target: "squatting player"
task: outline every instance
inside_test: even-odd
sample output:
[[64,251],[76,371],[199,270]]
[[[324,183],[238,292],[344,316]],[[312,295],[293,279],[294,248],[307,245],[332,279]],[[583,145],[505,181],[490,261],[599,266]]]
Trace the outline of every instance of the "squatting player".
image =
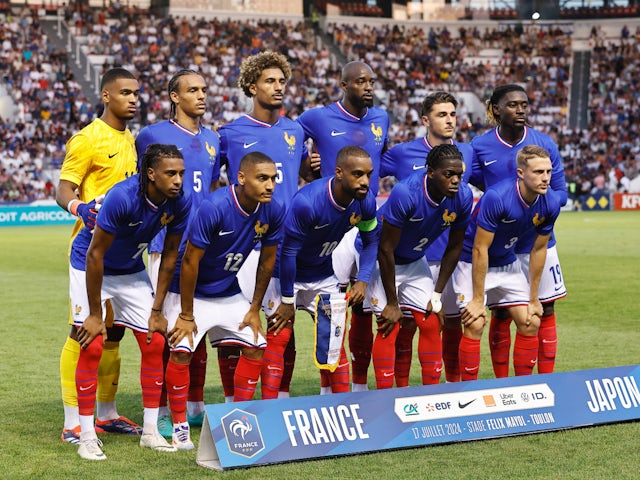
[[[462,380],[477,380],[480,361],[480,341],[486,321],[485,300],[489,308],[504,308],[508,310],[517,327],[513,358],[515,375],[531,375],[538,356],[538,332],[542,307],[538,295],[538,288],[547,253],[547,244],[560,210],[560,199],[549,187],[552,171],[552,165],[548,152],[541,147],[530,145],[523,148],[517,155],[517,179],[506,179],[487,190],[480,200],[465,235],[463,251],[453,276],[453,283],[461,311],[464,330],[459,349],[459,358]],[[530,254],[530,265],[528,278],[515,254],[516,242],[532,230],[536,233]]]
[[[340,293],[339,284],[333,268],[331,254],[348,231],[356,227],[362,235],[363,249],[357,278],[350,292],[349,303],[362,303],[374,263],[377,245],[376,212],[375,198],[369,187],[373,166],[369,154],[360,147],[351,146],[342,148],[338,153],[334,176],[317,180],[301,188],[294,197],[288,210],[284,228],[284,237],[279,256],[279,270],[275,270],[280,279],[271,282],[263,303],[263,308],[268,317],[270,331],[277,335],[288,325],[294,322],[295,308],[303,309],[314,315],[316,294]],[[322,385],[328,385],[333,393],[349,391],[349,367],[342,339],[334,343],[341,345],[340,360],[337,368],[332,372],[321,368]]]
[[[393,386],[395,374],[396,344],[402,318],[414,322],[420,331],[418,349],[423,384],[439,384],[442,364],[439,311],[441,307],[440,297],[458,261],[473,203],[473,195],[468,185],[462,182],[464,167],[461,152],[452,144],[442,144],[432,147],[426,159],[427,170],[422,169],[395,185],[387,201],[377,213],[382,225],[378,254],[379,270],[373,274],[366,301],[378,318],[378,331],[373,344],[373,359],[377,388],[389,388]],[[449,233],[438,276],[435,282],[424,251],[445,232]]]
[[[235,371],[234,394],[236,401],[246,401],[252,398],[261,372],[266,341],[259,313],[264,294],[272,274],[285,213],[284,206],[272,199],[277,176],[276,166],[272,159],[259,152],[250,152],[241,160],[236,184],[216,190],[201,204],[189,225],[186,248],[182,257],[180,271],[174,277],[165,305],[166,315],[170,322],[168,337],[171,353],[166,372],[166,386],[174,424],[173,443],[178,449],[193,449],[189,426],[186,420],[187,387],[189,383],[189,364],[193,350],[208,332],[214,346],[239,346],[242,352]],[[261,251],[256,277],[256,284],[251,302],[242,294],[237,279],[237,273],[257,242],[261,242]]]
[[[139,173],[117,184],[107,193],[97,219],[94,233],[85,227],[74,240],[71,251],[71,277],[70,294],[74,315],[74,326],[81,349],[76,371],[76,381],[81,429],[78,453],[82,458],[90,460],[106,460],[94,428],[94,408],[99,365],[106,330],[103,320],[103,303],[110,298],[114,312],[114,324],[132,329],[141,351],[140,377],[144,410],[144,423],[139,445],[163,452],[177,451],[158,433],[157,424],[163,373],[162,353],[164,349],[167,320],[161,313],[164,299],[174,270],[181,238],[187,224],[192,201],[182,191],[184,163],[180,152],[173,145],[151,145],[143,155]],[[154,294],[142,255],[148,244],[159,231],[166,227],[167,233],[163,250],[157,289]]]

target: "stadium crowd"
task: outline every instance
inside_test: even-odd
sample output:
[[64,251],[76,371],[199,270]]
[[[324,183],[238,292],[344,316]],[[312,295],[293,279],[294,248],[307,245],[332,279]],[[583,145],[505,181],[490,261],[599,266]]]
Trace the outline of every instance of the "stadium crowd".
[[[347,58],[363,58],[379,74],[375,93],[394,120],[389,134],[392,145],[425,134],[419,118],[419,105],[425,94],[432,90],[471,91],[484,101],[495,84],[517,82],[525,85],[532,106],[529,121],[554,137],[563,155],[568,178],[576,197],[593,190],[622,191],[638,173],[640,154],[638,102],[638,81],[633,74],[640,59],[640,32],[623,28],[619,38],[605,38],[599,30],[592,31],[593,51],[591,66],[589,128],[581,132],[568,129],[567,118],[572,32],[565,27],[513,24],[490,29],[462,28],[454,35],[446,27],[427,30],[398,26],[364,27],[328,25],[327,31]],[[132,71],[141,80],[140,115],[131,125],[133,132],[168,116],[169,104],[165,80],[181,66],[201,72],[209,84],[208,108],[202,123],[215,127],[233,120],[249,108],[236,85],[241,58],[270,48],[289,57],[293,70],[283,112],[294,119],[309,108],[330,103],[340,96],[339,71],[326,47],[318,48],[313,28],[301,22],[211,20],[145,16],[134,10],[88,10],[67,13],[67,21],[77,34],[86,37],[85,53],[101,61],[104,70],[118,64]],[[3,81],[19,110],[16,116],[0,119],[2,131],[0,202],[24,202],[53,197],[54,172],[60,167],[66,140],[94,117],[98,107],[88,100],[69,68],[67,52],[52,46],[42,31],[38,15],[26,8],[15,14],[8,13],[0,28],[0,65]],[[486,129],[485,120],[468,114],[461,104],[457,138],[463,142]],[[602,176],[605,180],[604,189],[600,189]]]

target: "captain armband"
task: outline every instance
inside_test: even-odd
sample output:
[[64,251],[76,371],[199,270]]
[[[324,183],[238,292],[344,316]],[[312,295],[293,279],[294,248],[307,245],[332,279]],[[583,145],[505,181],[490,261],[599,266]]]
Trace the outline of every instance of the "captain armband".
[[375,217],[373,218],[368,220],[364,220],[360,221],[357,225],[357,228],[362,232],[369,232],[375,229],[377,225],[377,218]]

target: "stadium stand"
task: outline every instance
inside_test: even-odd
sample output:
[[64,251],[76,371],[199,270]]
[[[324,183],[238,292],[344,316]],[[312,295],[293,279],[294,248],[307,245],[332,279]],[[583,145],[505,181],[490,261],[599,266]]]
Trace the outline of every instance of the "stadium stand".
[[[633,34],[626,25],[617,32],[594,25],[588,38],[578,38],[572,22],[542,23],[507,21],[451,27],[418,23],[326,23],[324,30],[329,36],[317,36],[312,25],[301,21],[253,19],[233,20],[175,17],[155,17],[137,6],[102,9],[77,8],[64,10],[66,25],[86,57],[98,71],[120,64],[138,74],[142,87],[139,119],[132,124],[133,131],[168,116],[169,101],[165,90],[167,78],[178,68],[186,67],[200,70],[209,82],[209,108],[203,122],[212,126],[232,121],[249,107],[235,84],[241,58],[264,49],[275,49],[288,56],[294,69],[284,113],[294,118],[306,109],[331,102],[340,96],[339,79],[342,61],[363,57],[379,76],[376,95],[394,119],[390,137],[394,144],[424,134],[418,114],[420,101],[428,91],[440,89],[474,97],[477,104],[487,98],[495,84],[514,82],[523,83],[533,104],[530,123],[550,133],[558,143],[565,160],[568,178],[579,190],[592,191],[595,179],[605,176],[605,190],[624,189],[639,174],[640,148],[637,75],[640,59],[640,25]],[[66,140],[94,117],[98,107],[93,96],[73,74],[67,49],[57,47],[43,31],[39,15],[43,8],[6,8],[0,29],[2,82],[16,106],[16,111],[2,117],[0,201],[31,201],[52,196]],[[567,119],[572,52],[581,41],[590,51],[588,129],[570,129]],[[484,119],[470,103],[461,105],[458,137],[465,142],[484,129]],[[632,16],[632,8],[620,13]]]

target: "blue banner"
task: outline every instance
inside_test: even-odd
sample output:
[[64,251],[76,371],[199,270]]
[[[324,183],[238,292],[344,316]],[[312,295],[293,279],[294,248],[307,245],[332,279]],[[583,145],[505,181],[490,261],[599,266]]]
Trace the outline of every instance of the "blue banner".
[[525,434],[640,419],[640,365],[529,376],[350,393],[272,400],[206,405],[206,414],[196,460],[199,465],[220,470],[308,459]]
[[63,210],[59,206],[55,205],[0,205],[0,227],[7,226],[47,225],[53,225],[72,224],[77,220],[74,216]]

